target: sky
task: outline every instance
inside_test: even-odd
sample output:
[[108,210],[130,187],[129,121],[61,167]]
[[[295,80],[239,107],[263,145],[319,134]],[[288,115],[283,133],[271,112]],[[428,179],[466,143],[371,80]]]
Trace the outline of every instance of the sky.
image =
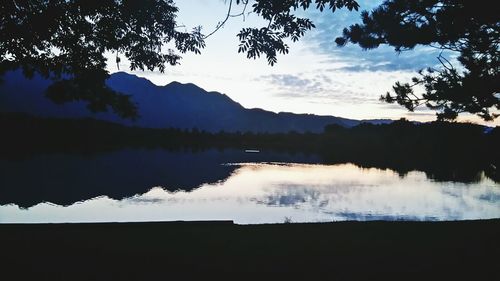
[[[350,45],[340,48],[335,45],[334,39],[340,36],[343,28],[360,21],[360,12],[350,12],[346,10],[328,11],[320,12],[314,9],[306,11],[299,11],[298,15],[310,18],[317,27],[310,31],[298,43],[287,42],[290,47],[290,54],[278,55],[278,63],[273,66],[268,65],[265,57],[255,60],[246,58],[245,54],[237,52],[239,42],[236,35],[243,27],[258,27],[267,25],[255,14],[250,14],[245,17],[230,18],[226,25],[206,40],[206,47],[200,55],[184,54],[180,65],[167,67],[165,73],[146,71],[129,71],[127,62],[122,60],[120,69],[148,79],[158,85],[164,85],[174,81],[185,83],[193,83],[208,91],[215,91],[223,93],[248,108],[260,108],[276,112],[308,113],[358,119],[405,118],[418,121],[429,121],[435,119],[435,113],[422,108],[410,113],[397,104],[389,104],[379,101],[379,97],[392,89],[395,81],[409,82],[419,69],[437,65],[438,50],[423,46],[397,54],[392,47],[384,46],[366,51],[355,45]],[[179,9],[177,24],[185,26],[179,29],[189,31],[194,27],[201,25],[203,34],[211,33],[218,23],[224,19],[228,8],[228,1],[220,0],[179,0],[175,3]],[[362,10],[371,10],[383,2],[379,0],[358,0]],[[113,55],[109,55],[108,69],[112,72],[118,71]],[[462,115],[459,121],[470,121],[482,123],[479,118],[471,115]],[[232,13],[239,13],[243,6],[235,6]],[[500,120],[484,124],[491,125],[500,125]],[[454,54],[448,54],[451,60]]]

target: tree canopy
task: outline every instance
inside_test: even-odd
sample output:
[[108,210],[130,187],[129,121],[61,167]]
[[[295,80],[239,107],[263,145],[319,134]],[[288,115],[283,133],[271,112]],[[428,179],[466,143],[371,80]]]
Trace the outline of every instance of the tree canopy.
[[[176,21],[177,9],[173,0],[8,0],[0,2],[0,77],[8,70],[21,68],[27,77],[37,73],[54,80],[46,95],[57,103],[79,100],[87,101],[90,109],[94,111],[105,111],[110,107],[123,117],[137,117],[137,109],[126,96],[115,92],[106,86],[105,82],[108,77],[105,53],[115,53],[117,65],[123,56],[129,60],[131,70],[165,70],[166,65],[177,65],[186,52],[199,54],[205,46],[205,39],[222,27],[230,17],[245,16],[247,8],[268,22],[266,26],[256,28],[243,28],[237,35],[240,41],[238,51],[253,59],[265,56],[270,65],[277,63],[277,55],[288,53],[287,39],[296,42],[309,30],[315,27],[311,19],[297,15],[300,10],[316,9],[327,12],[334,12],[338,9],[358,10],[359,4],[354,0],[252,0],[227,0],[228,9],[226,18],[209,34],[203,34],[201,27],[196,27],[190,32],[180,31]],[[455,119],[460,112],[468,112],[479,115],[486,120],[492,120],[497,116],[491,109],[500,109],[499,84],[499,21],[494,9],[489,9],[485,0],[474,1],[458,0],[422,0],[416,1],[388,0],[373,11],[362,13],[363,24],[350,25],[336,41],[341,46],[351,42],[365,49],[372,49],[384,44],[394,46],[397,52],[407,51],[418,45],[432,46],[441,50],[457,52],[460,66],[456,67],[442,55],[438,57],[441,67],[422,70],[419,76],[413,78],[413,84],[397,82],[393,87],[394,91],[381,98],[388,102],[397,102],[412,111],[421,104],[438,111],[438,119]],[[424,92],[420,95],[415,92],[417,85],[423,86]],[[235,6],[243,7],[237,14],[232,11]]]
[[182,53],[190,52],[199,53],[205,45],[199,26],[190,33],[176,30],[176,14],[178,10],[172,0],[41,0],[31,1],[23,0],[0,1],[0,74],[10,69],[22,68],[26,76],[31,76],[36,72],[57,81],[48,90],[47,95],[55,101],[60,103],[75,100],[87,101],[91,110],[104,112],[108,106],[124,117],[132,117],[136,115],[136,109],[126,96],[114,92],[104,84],[107,77],[105,52],[115,52],[118,64],[121,55],[129,59],[131,70],[143,69],[164,71],[166,64],[174,65],[178,63]]
[[[315,27],[314,23],[308,18],[303,18],[299,17],[294,14],[297,10],[306,10],[311,8],[315,8],[321,11],[328,10],[334,12],[338,9],[346,8],[351,11],[359,9],[359,4],[353,0],[315,0],[313,5],[313,0],[287,0],[283,1],[273,0],[255,0],[252,6],[252,11],[268,22],[267,26],[259,28],[244,28],[237,35],[240,41],[238,52],[246,53],[248,58],[258,58],[261,54],[265,55],[269,64],[274,65],[277,61],[277,53],[288,54],[289,47],[284,41],[284,39],[289,39],[293,42],[297,41],[304,35],[306,31]],[[236,0],[236,4],[248,5],[248,0]],[[228,15],[230,15],[231,7],[230,5]]]
[[[437,111],[438,119],[455,119],[459,113],[466,112],[478,115],[485,120],[492,120],[499,115],[490,110],[500,109],[500,17],[497,10],[491,7],[491,2],[484,1],[450,0],[424,0],[418,1],[388,0],[371,12],[362,11],[362,24],[356,24],[344,29],[342,36],[336,39],[337,44],[342,46],[348,43],[357,44],[365,49],[372,49],[384,44],[392,46],[399,52],[410,50],[419,45],[430,46],[442,50],[437,59],[441,67],[432,67],[419,71],[419,75],[412,79],[412,84],[397,82],[393,87],[393,93],[388,93],[380,98],[389,103],[396,102],[411,111],[422,105]],[[457,53],[458,66],[442,55],[442,51]],[[423,93],[417,93],[419,86]]]
[[[0,78],[6,71],[21,68],[26,76],[30,77],[37,73],[54,80],[47,92],[47,96],[57,103],[80,100],[87,101],[89,109],[96,111],[106,111],[109,106],[123,117],[137,117],[137,109],[129,100],[127,96],[115,92],[106,86],[105,81],[109,76],[106,70],[106,52],[116,53],[116,64],[120,62],[122,56],[129,60],[131,70],[158,70],[162,73],[167,65],[178,65],[183,53],[191,52],[199,54],[205,46],[205,39],[213,33],[206,35],[202,34],[201,27],[196,27],[190,32],[180,32],[176,20],[177,8],[173,0],[7,0],[0,3]],[[252,11],[270,23],[264,28],[245,28],[238,35],[241,41],[239,52],[247,53],[248,58],[256,58],[265,53],[270,65],[276,64],[276,53],[288,53],[288,46],[283,42],[288,38],[295,42],[307,31],[315,26],[309,19],[296,17],[292,12],[298,9],[308,9],[312,4],[311,0],[291,0],[283,1],[255,0],[251,5]],[[315,0],[315,7],[320,10],[329,9],[333,11],[339,8],[358,9],[358,4],[353,0]],[[244,16],[249,0],[234,0],[229,0],[229,8],[226,20],[217,26],[217,31],[232,14],[232,7],[238,5],[243,6],[243,10],[239,15]]]

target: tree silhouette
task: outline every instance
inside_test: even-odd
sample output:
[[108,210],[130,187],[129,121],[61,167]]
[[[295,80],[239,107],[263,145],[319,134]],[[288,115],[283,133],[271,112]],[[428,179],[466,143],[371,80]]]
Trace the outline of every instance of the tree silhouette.
[[[177,9],[173,0],[35,0],[31,1],[8,0],[0,2],[0,78],[6,71],[21,68],[27,77],[31,77],[36,73],[55,81],[47,90],[47,96],[57,103],[80,100],[88,102],[88,107],[93,111],[105,111],[110,107],[122,117],[137,117],[137,109],[130,101],[128,96],[116,92],[107,87],[105,82],[109,75],[106,69],[106,52],[116,53],[116,63],[119,64],[122,55],[129,60],[131,70],[158,70],[163,73],[167,64],[174,65],[178,64],[182,54],[188,52],[200,53],[205,44],[204,40],[223,26],[230,16],[245,16],[245,10],[250,3],[246,0],[229,0],[229,9],[226,19],[219,24],[215,30],[207,35],[201,34],[201,27],[196,27],[190,32],[177,31],[176,17]],[[264,28],[245,28],[237,35],[241,41],[238,51],[246,53],[248,58],[256,58],[265,53],[270,66],[277,62],[276,53],[288,53],[288,47],[283,41],[288,38],[295,42],[308,30],[315,26],[309,19],[296,17],[292,12],[301,9],[310,9],[312,0],[255,0],[252,5],[253,12],[270,22]],[[314,0],[316,8],[322,11],[327,8],[333,11],[340,8],[359,9],[355,0]],[[237,5],[243,5],[243,11],[235,15],[231,14],[232,8]]]
[[[174,65],[178,64],[182,54],[188,52],[200,53],[205,44],[204,40],[223,26],[230,17],[244,16],[250,0],[234,0],[229,0],[227,16],[210,34],[203,35],[199,26],[188,32],[178,31],[175,19],[178,10],[172,0],[146,0],[142,1],[124,0],[51,0],[17,1],[0,1],[0,77],[8,70],[21,68],[26,76],[31,77],[35,72],[55,81],[48,89],[47,96],[57,103],[79,100],[87,101],[91,111],[106,111],[109,106],[122,117],[137,117],[136,107],[130,101],[128,96],[115,92],[106,86],[105,82],[109,75],[106,69],[105,52],[115,52],[117,65],[123,56],[129,60],[131,70],[158,70],[163,72],[167,64]],[[367,49],[376,48],[382,44],[393,46],[397,52],[409,50],[418,45],[432,46],[441,50],[457,52],[460,65],[456,67],[441,54],[437,58],[442,67],[438,69],[430,67],[419,72],[419,76],[413,78],[413,84],[397,82],[393,88],[393,93],[388,93],[380,98],[389,103],[396,102],[411,111],[422,105],[437,111],[438,119],[455,119],[461,111],[476,114],[485,120],[492,120],[499,115],[490,109],[500,109],[499,45],[500,22],[495,9],[489,9],[486,1],[444,0],[430,0],[416,1],[388,0],[370,13],[365,11],[362,15],[363,23],[353,25],[345,29],[342,36],[336,39],[337,44],[342,46],[350,42]],[[259,28],[244,28],[237,35],[240,41],[238,51],[254,59],[264,55],[270,65],[276,64],[278,53],[287,54],[289,47],[284,40],[297,41],[309,30],[315,27],[310,19],[296,16],[296,12],[313,8],[334,11],[343,8],[358,10],[359,6],[355,0],[254,0],[251,5],[251,11],[269,22],[266,26]],[[233,14],[232,9],[238,5],[244,7],[239,13]],[[415,92],[415,87],[422,87],[425,91],[420,94]]]
[[114,92],[104,84],[109,75],[105,69],[106,63],[105,52],[115,52],[117,64],[120,60],[120,56],[124,56],[130,60],[130,69],[164,70],[166,64],[174,65],[178,63],[181,57],[179,53],[193,52],[198,54],[205,45],[199,26],[189,33],[177,31],[175,18],[177,10],[172,0],[56,0],[12,1],[0,1],[0,76],[8,70],[22,68],[25,75],[29,77],[36,73],[52,79],[56,82],[48,90],[47,95],[58,103],[76,100],[85,100],[92,111],[105,111],[108,106],[123,117],[133,117],[137,114],[135,106],[130,102],[127,96]]
[[[247,54],[247,58],[258,58],[261,54],[265,55],[269,64],[274,65],[277,61],[277,53],[288,54],[289,47],[284,41],[284,39],[290,39],[294,42],[298,41],[306,31],[316,27],[310,19],[298,17],[293,13],[299,10],[306,10],[311,8],[312,0],[255,0],[252,6],[253,12],[268,22],[267,26],[259,28],[244,28],[237,35],[240,41],[238,52],[242,52]],[[337,9],[346,8],[351,11],[359,9],[359,4],[353,0],[314,0],[315,8],[323,12],[326,9],[334,13]],[[248,4],[248,0],[236,0],[236,4],[243,4],[245,7],[240,15],[244,15],[245,8]],[[229,16],[231,9],[231,1],[229,5]],[[224,25],[224,22],[218,26]]]
[[[422,105],[437,111],[437,119],[455,119],[459,113],[466,112],[475,114],[488,121],[499,115],[489,110],[500,109],[500,18],[497,10],[491,7],[491,2],[483,1],[449,0],[426,0],[418,1],[388,0],[371,12],[362,12],[362,24],[356,24],[344,29],[343,35],[335,40],[340,47],[350,42],[358,45],[365,49],[372,49],[384,44],[393,46],[397,52],[409,50],[418,45],[432,46],[443,51],[458,52],[457,60],[460,65],[456,67],[440,53],[438,58],[441,68],[429,68],[419,71],[419,76],[412,78],[412,84],[397,82],[393,87],[393,92],[381,96],[381,100],[391,103],[396,102],[411,111]],[[419,94],[415,92],[415,87],[423,87],[423,93]]]

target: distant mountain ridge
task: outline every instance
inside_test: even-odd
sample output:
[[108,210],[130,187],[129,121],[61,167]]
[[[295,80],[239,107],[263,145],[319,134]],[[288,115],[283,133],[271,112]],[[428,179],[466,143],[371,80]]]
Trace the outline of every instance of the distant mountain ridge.
[[[21,112],[44,117],[69,118],[93,118],[118,123],[124,125],[152,128],[170,128],[190,129],[194,128],[210,132],[224,131],[229,132],[255,132],[286,133],[291,131],[302,132],[322,132],[325,126],[329,124],[336,124],[347,127],[355,126],[362,121],[330,116],[321,116],[310,114],[298,114],[282,112],[276,113],[259,109],[247,109],[227,96],[218,92],[208,92],[193,84],[182,84],[178,82],[173,82],[164,86],[159,86],[144,78],[122,72],[112,74],[107,83],[112,89],[131,96],[131,100],[138,105],[139,117],[136,121],[122,119],[112,112],[94,113],[88,111],[84,102],[72,102],[61,105],[57,105],[43,95],[45,90],[52,82],[37,76],[30,80],[24,77],[20,71],[14,71],[6,73],[0,86],[0,112]],[[387,123],[392,120],[366,120],[372,123]]]

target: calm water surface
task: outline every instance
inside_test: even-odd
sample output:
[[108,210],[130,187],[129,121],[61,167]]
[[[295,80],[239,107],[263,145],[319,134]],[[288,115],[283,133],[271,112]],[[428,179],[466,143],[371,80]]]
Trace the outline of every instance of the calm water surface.
[[172,152],[161,150],[126,150],[91,156],[65,155],[47,155],[21,160],[1,160],[0,223],[20,222],[24,223],[43,222],[165,221],[178,220],[232,220],[238,223],[311,222],[349,220],[454,220],[500,218],[500,185],[483,176],[475,183],[438,182],[428,178],[424,172],[412,171],[403,176],[393,171],[374,168],[364,169],[351,164],[328,165],[316,164],[314,156],[274,154],[270,155],[249,155],[238,151]]

